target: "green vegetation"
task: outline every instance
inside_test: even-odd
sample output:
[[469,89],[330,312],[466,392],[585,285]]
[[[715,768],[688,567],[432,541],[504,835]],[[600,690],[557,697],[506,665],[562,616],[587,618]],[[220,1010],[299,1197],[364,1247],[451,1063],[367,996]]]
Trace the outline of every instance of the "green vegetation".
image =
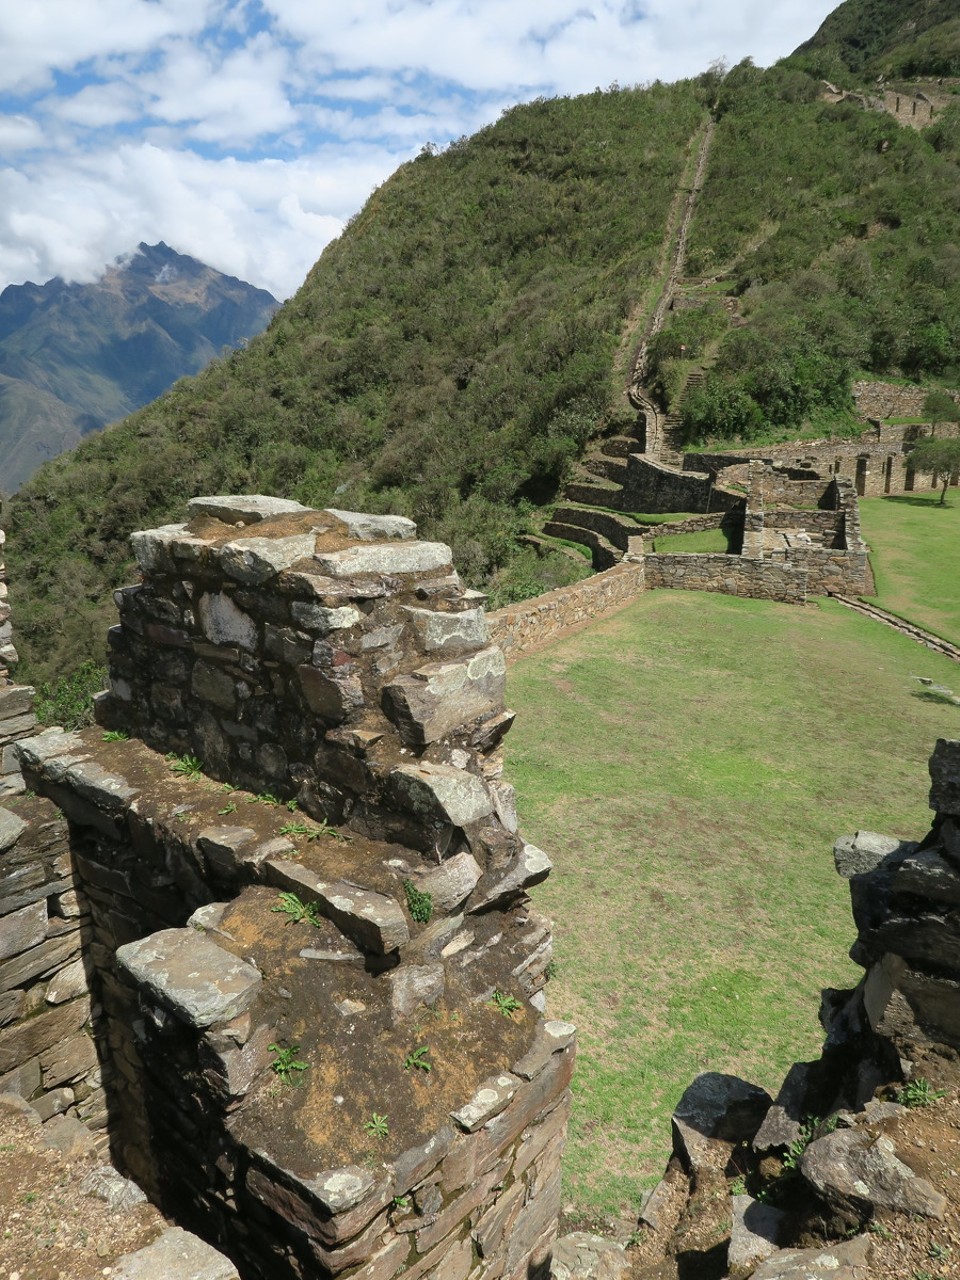
[[[602,430],[631,428],[622,397],[627,358],[657,290],[670,207],[690,168],[710,106],[718,119],[705,185],[690,234],[687,273],[705,280],[683,288],[696,307],[670,312],[668,328],[653,342],[651,377],[673,401],[696,368],[707,375],[681,402],[685,438],[758,441],[840,426],[850,431],[850,381],[854,373],[899,376],[950,387],[960,375],[959,207],[960,103],[924,132],[899,127],[881,113],[824,102],[809,51],[765,72],[743,62],[726,76],[528,103],[440,153],[430,147],[378,189],[259,339],[42,469],[11,503],[8,559],[25,674],[41,681],[99,655],[112,609],[109,590],[129,578],[127,534],[182,516],[184,500],[197,492],[263,491],[315,504],[401,512],[417,519],[425,536],[449,541],[467,584],[485,588],[494,608],[578,579],[590,570],[559,548],[539,554],[516,542],[558,492],[586,441]],[[862,57],[879,56],[900,29],[886,0],[872,0],[867,27],[882,34]],[[909,39],[934,31],[925,8]],[[859,39],[855,23],[822,47]],[[740,321],[730,324],[723,291],[735,297]]]
[[[506,112],[497,123],[437,154],[432,148],[398,170],[324,253],[299,292],[248,347],[174,387],[161,400],[83,443],[68,459],[51,461],[13,500],[8,559],[25,656],[40,669],[99,654],[113,587],[128,578],[128,533],[182,516],[185,499],[197,493],[256,491],[364,510],[401,512],[417,519],[425,535],[452,542],[459,571],[475,586],[509,572],[530,505],[550,500],[585,442],[614,412],[613,366],[625,322],[646,290],[660,252],[668,212],[694,136],[705,120],[704,87],[686,82],[529,103]],[[568,574],[575,566],[559,553],[550,569]],[[521,556],[530,569],[538,567],[532,552]]]
[[42,681],[38,684],[35,711],[40,724],[71,729],[83,728],[93,723],[93,697],[106,687],[107,669],[98,661],[89,659],[79,664],[70,674],[53,681]]
[[861,521],[863,536],[870,547],[876,593],[872,601],[887,610],[960,645],[960,594],[957,589],[956,549],[960,542],[960,501],[953,500],[940,507],[936,489],[861,501]]
[[171,772],[190,781],[198,781],[202,778],[203,764],[198,757],[188,754],[181,756],[169,752],[165,758],[168,762]]
[[666,553],[727,553],[731,550],[728,536],[721,528],[701,531],[658,536],[654,540],[654,551]]
[[302,1073],[309,1068],[309,1064],[297,1058],[301,1047],[297,1045],[281,1048],[277,1043],[271,1043],[267,1048],[277,1056],[270,1064],[270,1069],[278,1076],[282,1083],[290,1085],[299,1085],[302,1081]]
[[946,503],[947,489],[960,470],[960,438],[929,438],[918,441],[911,451],[910,460],[916,472],[934,474],[942,486],[939,505],[943,507]]
[[870,81],[878,73],[902,77],[960,75],[960,23],[952,0],[860,0],[847,0],[828,16],[813,37],[800,46],[790,61],[805,66],[815,75],[842,80],[851,71]]
[[419,1070],[427,1074],[431,1073],[433,1064],[429,1060],[429,1046],[421,1046],[409,1053],[405,1058],[402,1065],[404,1070],[408,1071],[412,1069]]
[[278,894],[278,904],[271,908],[272,912],[285,914],[288,918],[287,923],[297,923],[305,921],[317,927],[322,926],[323,920],[317,902],[304,903],[295,893],[284,891]]
[[433,911],[433,898],[429,892],[419,890],[410,879],[404,881],[404,889],[408,908],[412,917],[415,922],[425,924],[431,919]]
[[522,1007],[520,1001],[516,998],[498,989],[494,991],[490,1002],[502,1016],[512,1020],[512,1015]]
[[389,1136],[389,1125],[387,1116],[374,1111],[371,1116],[364,1124],[364,1129],[370,1134],[379,1140],[384,1139]]
[[854,935],[847,890],[833,869],[831,846],[839,835],[862,827],[915,839],[928,829],[927,758],[955,711],[912,696],[917,673],[950,684],[955,665],[826,599],[804,609],[704,593],[656,592],[583,632],[514,664],[509,675],[509,702],[520,714],[506,742],[508,775],[518,788],[523,833],[549,851],[556,870],[534,894],[539,909],[555,920],[558,975],[548,989],[549,1014],[578,1024],[579,1046],[566,1194],[590,1215],[614,1213],[660,1176],[669,1152],[669,1114],[691,1079],[702,1070],[730,1071],[775,1090],[792,1061],[817,1055],[823,1037],[816,1018],[821,986],[853,986],[860,974],[846,956]]
[[928,1080],[922,1077],[918,1077],[908,1082],[897,1094],[897,1102],[909,1108],[919,1108],[928,1106],[944,1096],[946,1091],[934,1089]]

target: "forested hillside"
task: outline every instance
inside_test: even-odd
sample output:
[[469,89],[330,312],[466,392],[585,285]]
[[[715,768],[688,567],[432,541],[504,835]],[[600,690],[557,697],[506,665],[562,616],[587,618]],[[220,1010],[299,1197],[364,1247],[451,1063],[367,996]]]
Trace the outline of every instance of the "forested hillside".
[[[766,72],[745,64],[687,82],[534,102],[511,109],[495,124],[441,152],[427,148],[375,193],[259,339],[43,469],[18,495],[5,518],[19,642],[37,676],[60,671],[99,652],[112,608],[109,589],[128,578],[128,532],[181,516],[186,498],[198,492],[265,491],[320,505],[399,511],[419,521],[423,535],[449,541],[470,583],[493,586],[494,602],[537,592],[562,579],[571,563],[557,554],[540,561],[515,542],[532,509],[551,500],[589,437],[632,418],[624,394],[632,355],[660,289],[671,205],[682,198],[705,123],[712,112],[718,120],[704,189],[690,236],[687,271],[705,278],[701,306],[676,313],[654,352],[654,369],[668,400],[698,361],[708,379],[685,408],[688,435],[751,439],[848,414],[853,374],[895,375],[954,387],[960,323],[960,109],[951,106],[921,133],[854,102],[829,103],[805,53]],[[874,0],[849,0],[853,14],[891,8]],[[875,47],[890,52],[897,31],[884,27]]]

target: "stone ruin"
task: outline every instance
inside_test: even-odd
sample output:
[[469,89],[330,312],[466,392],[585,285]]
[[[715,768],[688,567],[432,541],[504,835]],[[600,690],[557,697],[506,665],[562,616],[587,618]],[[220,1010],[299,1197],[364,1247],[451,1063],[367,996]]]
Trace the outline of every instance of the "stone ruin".
[[[99,730],[24,732],[16,747],[31,792],[0,812],[0,1088],[26,1097],[51,1141],[68,1145],[82,1130],[187,1229],[157,1243],[167,1280],[341,1277],[479,1280],[581,1275],[587,1264],[618,1280],[634,1265],[624,1249],[580,1232],[555,1244],[575,1029],[542,1017],[551,928],[532,908],[526,891],[550,871],[547,857],[521,839],[498,748],[512,718],[503,703],[503,656],[489,643],[481,596],[462,590],[444,545],[416,542],[410,522],[246,497],[195,500],[186,523],[134,536],[142,583],[117,593],[121,622],[111,633],[110,689],[98,701]],[[749,1083],[711,1072],[694,1081],[675,1110],[672,1166],[642,1207],[639,1236],[656,1233],[667,1255],[689,1254],[689,1231],[718,1208],[732,1219],[724,1275],[764,1280],[867,1275],[875,1216],[945,1216],[945,1195],[912,1170],[893,1088],[907,1080],[951,1088],[960,1078],[960,741],[940,740],[931,762],[933,830],[918,844],[861,832],[836,844],[836,867],[850,882],[863,980],[853,992],[825,992],[822,1058],[793,1066],[775,1099]],[[796,1173],[786,1207],[756,1199],[791,1157]],[[747,1179],[729,1198],[731,1160]]]
[[542,1018],[552,933],[526,892],[549,873],[549,859],[518,833],[513,790],[503,779],[500,744],[514,717],[504,706],[504,655],[488,641],[481,596],[462,589],[446,545],[416,541],[413,523],[250,496],[194,499],[186,523],[133,535],[142,582],[117,593],[121,623],[110,632],[110,688],[97,702],[98,729],[24,736],[17,749],[31,793],[0,815],[0,1087],[28,1098],[47,1126],[85,1126],[168,1214],[231,1257],[245,1280],[337,1276],[523,1280],[548,1274],[560,1207],[560,1170],[574,1052],[574,1027]]

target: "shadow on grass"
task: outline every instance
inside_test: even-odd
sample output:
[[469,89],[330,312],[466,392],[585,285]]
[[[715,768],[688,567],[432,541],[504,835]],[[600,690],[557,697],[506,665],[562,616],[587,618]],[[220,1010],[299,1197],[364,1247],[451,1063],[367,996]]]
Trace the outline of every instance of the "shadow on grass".
[[944,694],[929,690],[917,690],[910,693],[912,697],[928,702],[944,705],[952,705],[956,707],[960,707],[960,699],[952,695]]
[[897,504],[917,506],[932,508],[950,509],[955,505],[950,501],[941,504],[936,493],[927,497],[904,494],[902,495],[884,495],[884,501],[893,504]]

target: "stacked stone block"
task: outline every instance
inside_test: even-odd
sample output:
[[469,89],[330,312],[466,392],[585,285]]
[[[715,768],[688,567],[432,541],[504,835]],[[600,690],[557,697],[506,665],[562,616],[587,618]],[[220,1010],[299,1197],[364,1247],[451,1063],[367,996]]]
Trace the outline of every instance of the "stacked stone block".
[[12,672],[19,659],[14,646],[7,578],[4,561],[5,533],[0,529],[0,798],[20,792],[23,787],[13,748],[14,743],[34,731],[36,724],[33,708],[35,692],[32,688],[16,684]]
[[[231,496],[194,502],[189,523],[134,536],[143,582],[118,594],[122,624],[111,633],[111,689],[98,704],[103,730],[41,732],[19,748],[31,788],[62,808],[69,832],[72,870],[88,936],[83,958],[96,1014],[92,1024],[113,1153],[184,1224],[232,1254],[244,1277],[435,1276],[456,1280],[546,1275],[559,1211],[559,1173],[573,1060],[573,1028],[540,1017],[551,948],[550,925],[533,910],[526,891],[549,873],[549,860],[518,833],[512,789],[502,779],[499,743],[513,718],[503,704],[503,655],[491,642],[478,597],[462,589],[443,545],[417,542],[408,521]],[[421,1039],[435,1052],[434,1092],[447,1108],[411,1103],[417,1071],[398,1064]],[[283,1095],[276,1052],[295,1047],[306,1059],[304,1088]],[[356,1108],[406,1118],[372,1151]],[[297,1106],[303,1118],[284,1126],[284,1115]],[[460,1036],[474,1047],[456,1059]]]
[[0,1092],[14,1092],[30,1099],[43,1121],[61,1127],[70,1122],[83,1122],[105,1146],[106,1106],[100,1060],[93,1034],[86,948],[90,940],[90,913],[74,872],[66,823],[61,813],[46,799],[18,800],[16,810],[0,807]]
[[861,994],[864,1013],[875,1036],[892,1044],[898,1059],[908,1062],[925,1047],[935,1043],[960,1049],[960,741],[940,739],[930,762],[930,806],[936,814],[930,833],[918,844],[861,832],[838,842],[835,853],[838,869],[849,880],[858,935],[850,956],[867,970]]

